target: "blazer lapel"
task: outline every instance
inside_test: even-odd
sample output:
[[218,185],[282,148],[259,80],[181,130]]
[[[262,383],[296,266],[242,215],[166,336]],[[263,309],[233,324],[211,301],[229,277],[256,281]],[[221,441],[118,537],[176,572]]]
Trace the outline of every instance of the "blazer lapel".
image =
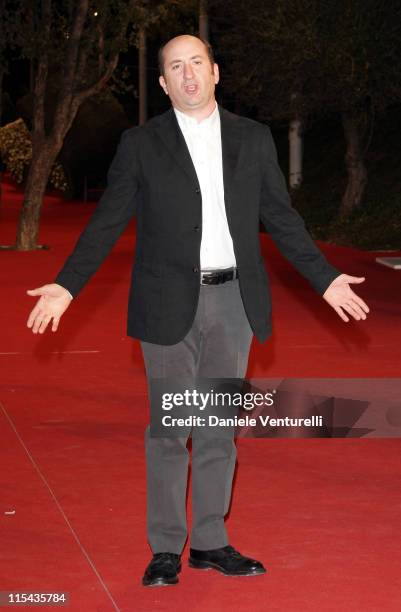
[[195,169],[190,154],[173,109],[172,108],[160,117],[160,122],[154,131],[156,135],[160,138],[170,153],[192,181],[199,187],[199,184]]
[[[154,126],[154,133],[159,137],[176,161],[195,185],[199,186],[198,180],[195,169],[183,135],[181,131],[173,109],[171,108],[167,112],[160,116],[160,121]],[[241,146],[241,131],[237,124],[236,117],[218,105],[220,115],[222,150],[223,174],[224,187],[226,198],[230,193],[233,180],[239,161]]]
[[224,191],[225,193],[226,205],[228,200],[227,196],[230,195],[233,181],[238,165],[242,141],[240,128],[239,128],[236,120],[236,116],[225,110],[219,105],[221,129],[222,151],[223,171]]

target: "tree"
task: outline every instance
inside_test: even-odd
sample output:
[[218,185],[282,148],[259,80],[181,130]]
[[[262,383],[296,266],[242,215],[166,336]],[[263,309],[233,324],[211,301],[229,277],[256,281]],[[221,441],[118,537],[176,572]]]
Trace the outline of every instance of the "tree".
[[[30,250],[38,247],[39,221],[43,197],[51,168],[60,151],[66,134],[70,128],[82,102],[99,91],[106,85],[118,63],[119,53],[127,46],[127,30],[133,17],[134,0],[98,0],[94,3],[84,0],[62,0],[57,2],[52,0],[31,0],[24,3],[19,29],[18,42],[24,56],[32,62],[34,77],[34,104],[32,126],[32,160],[28,174],[16,240],[16,248],[20,250]],[[55,97],[56,101],[51,113],[49,100]]]
[[[9,60],[8,54],[13,45],[15,30],[15,25],[18,13],[18,9],[7,0],[0,0],[0,126],[2,125],[3,117],[3,87],[4,77],[7,73]],[[4,160],[0,157],[0,204],[2,197],[2,186],[1,188],[3,165]]]
[[222,44],[222,53],[226,64],[225,81],[238,103],[247,111],[257,110],[258,118],[263,121],[275,120],[289,122],[290,166],[289,184],[293,189],[302,182],[302,137],[304,122],[320,107],[321,93],[320,88],[312,85],[321,83],[319,76],[320,67],[321,43],[319,36],[319,0],[272,0],[267,3],[263,0],[234,0],[228,13],[221,0],[211,0],[219,15],[218,22],[220,32],[218,38]]
[[362,205],[367,176],[364,159],[372,135],[374,116],[401,97],[401,70],[399,62],[401,51],[401,6],[397,0],[390,0],[384,3],[380,0],[272,0],[267,3],[262,0],[234,0],[228,5],[220,0],[212,0],[219,16],[222,44],[229,74],[228,84],[232,92],[245,108],[256,110],[260,120],[298,120],[304,123],[311,117],[334,113],[342,117],[346,147],[345,162],[349,178],[339,211],[343,215]]
[[12,48],[15,32],[16,17],[19,11],[7,0],[0,0],[0,125],[2,124],[3,110],[3,81],[8,69],[9,58],[8,54],[11,46]]
[[[29,167],[32,159],[32,148],[31,135],[23,119],[20,118],[15,121],[0,127],[0,157],[2,161],[14,180],[18,183],[23,183],[24,177],[26,173],[26,168]],[[49,182],[55,188],[64,191],[67,187],[67,183],[63,168],[59,163],[55,163],[52,167],[49,176]]]
[[325,16],[325,26],[322,34],[325,46],[324,67],[326,86],[326,99],[329,106],[341,114],[346,145],[345,159],[348,176],[347,186],[341,202],[340,213],[344,216],[363,205],[363,198],[368,177],[365,162],[365,158],[373,132],[375,117],[393,103],[401,98],[401,70],[399,59],[401,52],[401,4],[396,0],[389,0],[385,3],[378,0],[342,0],[337,2],[327,4]]

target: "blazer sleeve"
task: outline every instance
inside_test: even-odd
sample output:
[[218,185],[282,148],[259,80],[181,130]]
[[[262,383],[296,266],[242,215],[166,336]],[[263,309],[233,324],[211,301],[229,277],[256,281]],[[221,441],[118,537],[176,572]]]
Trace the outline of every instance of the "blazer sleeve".
[[306,229],[302,218],[292,206],[284,177],[278,164],[276,148],[269,127],[264,127],[262,150],[262,188],[260,214],[261,221],[281,252],[311,284],[322,295],[334,279],[342,273],[330,265],[324,256],[315,244]]
[[106,257],[136,211],[138,189],[137,156],[135,150],[135,144],[134,129],[129,129],[122,134],[116,153],[108,172],[107,179],[107,187],[94,212],[78,240],[72,253],[57,276],[55,282],[67,289],[75,298]]

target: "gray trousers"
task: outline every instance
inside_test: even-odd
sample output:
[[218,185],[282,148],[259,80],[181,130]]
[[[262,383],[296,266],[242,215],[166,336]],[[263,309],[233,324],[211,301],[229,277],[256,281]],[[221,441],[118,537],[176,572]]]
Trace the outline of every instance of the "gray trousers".
[[[195,377],[204,378],[245,378],[252,333],[243,305],[237,279],[220,285],[201,285],[199,302],[193,326],[184,339],[175,345],[166,346],[141,342],[150,391],[153,378]],[[147,520],[148,540],[153,553],[166,552],[181,554],[187,537],[186,501],[189,456],[186,437],[152,437],[148,426],[145,436],[147,475]],[[236,447],[233,439],[204,439],[193,436],[192,441],[192,524],[190,544],[193,549],[206,550],[222,547],[229,543],[224,523],[224,517],[228,511],[231,497],[232,480],[236,461]]]

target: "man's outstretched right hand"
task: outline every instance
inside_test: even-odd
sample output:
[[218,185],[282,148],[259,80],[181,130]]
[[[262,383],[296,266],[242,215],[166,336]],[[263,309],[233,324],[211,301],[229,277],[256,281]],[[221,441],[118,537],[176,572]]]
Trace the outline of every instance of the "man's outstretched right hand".
[[51,320],[52,322],[52,332],[57,331],[61,317],[71,303],[72,298],[69,292],[63,287],[54,283],[45,285],[36,289],[28,290],[27,294],[31,296],[41,296],[30,314],[27,323],[27,327],[32,328],[32,332],[43,334]]

